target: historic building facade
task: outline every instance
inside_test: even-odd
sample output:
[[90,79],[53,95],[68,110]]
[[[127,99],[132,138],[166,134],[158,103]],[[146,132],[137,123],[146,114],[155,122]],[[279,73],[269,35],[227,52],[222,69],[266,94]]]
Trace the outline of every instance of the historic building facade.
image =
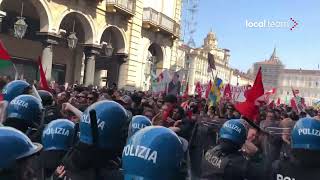
[[278,98],[279,96],[283,103],[289,103],[290,98],[293,96],[292,91],[292,89],[296,90],[300,90],[298,95],[305,98],[305,101],[307,105],[312,105],[313,101],[318,100],[320,99],[320,71],[318,70],[312,70],[292,69],[283,69],[282,73],[280,74],[277,95]]
[[[185,67],[188,79],[189,85],[190,93],[194,93],[195,86],[198,81],[202,84],[206,84],[216,76],[222,79],[224,84],[230,83],[231,85],[238,86],[252,84],[252,79],[245,73],[239,71],[239,70],[231,68],[229,65],[230,57],[230,50],[226,49],[219,48],[217,39],[215,33],[209,32],[205,38],[202,47],[198,48],[191,48],[185,45],[181,45],[181,49],[185,51]],[[211,72],[208,72],[208,53],[213,54],[215,61],[215,65],[216,69]]]
[[260,62],[255,63],[253,66],[253,71],[252,76],[255,76],[260,66],[262,68],[263,80],[265,90],[269,90],[272,88],[276,88],[277,90],[275,97],[275,99],[279,97],[282,103],[290,103],[290,100],[293,96],[292,89],[299,90],[299,96],[304,97],[307,104],[311,105],[313,101],[320,98],[320,70],[313,70],[291,69],[286,69],[280,60],[280,59],[276,54],[276,48],[274,51],[270,58],[270,59]]
[[[61,0],[0,0],[0,10],[1,28],[0,37],[9,52],[21,78],[31,81],[38,78],[37,60],[40,55],[45,70],[47,79],[61,83],[67,82],[72,83],[77,82],[87,84],[103,85],[107,83],[115,83],[128,89],[146,89],[148,78],[153,72],[157,73],[164,69],[173,69],[177,61],[178,41],[180,28],[181,0]],[[8,75],[13,76],[14,69],[1,70],[0,75]]]
[[274,48],[274,50],[270,58],[263,61],[258,62],[253,65],[253,70],[252,77],[254,78],[258,71],[259,67],[261,67],[263,82],[265,90],[269,90],[273,88],[278,86],[280,74],[284,68],[284,66],[281,62],[279,58],[276,53],[276,48]]

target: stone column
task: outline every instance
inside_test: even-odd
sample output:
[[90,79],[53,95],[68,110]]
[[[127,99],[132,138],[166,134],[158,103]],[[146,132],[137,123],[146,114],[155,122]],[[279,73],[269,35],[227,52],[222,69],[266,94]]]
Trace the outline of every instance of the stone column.
[[53,61],[53,46],[58,44],[58,39],[59,41],[60,36],[58,35],[47,33],[46,33],[41,32],[37,34],[40,35],[43,47],[42,54],[42,62],[43,70],[45,71],[46,79],[51,82],[52,63]]
[[89,45],[85,45],[84,49],[85,57],[85,65],[84,82],[85,86],[92,85],[94,84],[95,66],[95,62],[96,56],[100,54],[100,50],[99,47],[93,45],[87,46]]
[[125,82],[123,82],[126,77],[127,79],[128,75],[128,70],[127,63],[126,65],[128,55],[126,54],[117,54],[114,62],[114,66],[117,68],[114,71],[115,74],[117,75],[115,79],[114,80],[115,84],[116,82],[119,88],[124,87]]

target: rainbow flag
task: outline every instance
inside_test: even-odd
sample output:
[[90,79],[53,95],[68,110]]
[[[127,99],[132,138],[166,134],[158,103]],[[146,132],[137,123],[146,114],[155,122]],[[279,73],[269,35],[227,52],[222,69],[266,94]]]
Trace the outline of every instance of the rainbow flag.
[[10,56],[4,46],[1,40],[0,41],[0,69],[3,68],[5,68],[12,65],[11,57]]

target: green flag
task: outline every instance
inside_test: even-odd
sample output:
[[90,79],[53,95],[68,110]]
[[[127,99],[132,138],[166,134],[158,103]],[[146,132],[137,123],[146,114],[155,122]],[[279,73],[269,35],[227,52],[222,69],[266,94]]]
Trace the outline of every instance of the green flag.
[[3,68],[13,65],[12,64],[11,58],[7,51],[3,45],[2,41],[0,41],[0,69]]

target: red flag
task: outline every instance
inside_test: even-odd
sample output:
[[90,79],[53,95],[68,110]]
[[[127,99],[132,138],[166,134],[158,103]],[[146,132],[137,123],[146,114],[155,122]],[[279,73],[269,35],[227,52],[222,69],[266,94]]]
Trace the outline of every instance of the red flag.
[[269,105],[269,108],[274,109],[275,105],[275,103],[273,99]]
[[45,74],[43,70],[42,61],[41,63],[41,58],[39,55],[38,61],[40,76],[40,88],[44,90],[50,91],[49,85],[48,85]]
[[298,109],[296,101],[294,96],[292,99],[291,97],[290,103],[291,107],[297,112],[298,112]]
[[208,99],[209,95],[212,85],[212,81],[210,80],[205,93],[205,98]]
[[256,118],[259,112],[258,110],[258,106],[256,105],[256,101],[260,96],[264,95],[264,89],[262,79],[261,67],[260,67],[258,72],[254,83],[252,87],[245,93],[246,99],[246,101],[235,105],[235,108],[245,117],[250,119],[251,120],[256,120]]
[[227,84],[225,87],[224,92],[223,99],[227,100],[227,101],[231,100],[232,96],[232,94],[230,84]]
[[196,85],[195,89],[197,93],[200,98],[202,97],[202,87],[199,81],[196,83]]
[[277,100],[277,101],[276,105],[279,106],[280,106],[281,102],[279,97]]

